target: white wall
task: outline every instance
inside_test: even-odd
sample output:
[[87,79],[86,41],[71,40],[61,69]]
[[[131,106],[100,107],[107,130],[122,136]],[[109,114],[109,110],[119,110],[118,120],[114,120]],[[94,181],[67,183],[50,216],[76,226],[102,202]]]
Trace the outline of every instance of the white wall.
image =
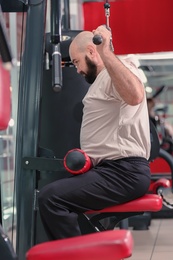
[[71,21],[70,19],[71,29],[74,30],[82,30],[83,28],[83,23],[84,25],[83,18],[83,12],[82,5],[83,1],[81,0],[70,0],[70,9]]

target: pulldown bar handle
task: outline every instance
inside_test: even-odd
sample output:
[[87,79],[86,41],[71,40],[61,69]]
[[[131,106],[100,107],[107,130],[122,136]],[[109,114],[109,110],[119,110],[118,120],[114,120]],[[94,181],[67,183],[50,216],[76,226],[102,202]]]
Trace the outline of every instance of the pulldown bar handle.
[[[104,5],[106,20],[106,25],[105,25],[108,30],[111,31],[111,27],[110,29],[109,25],[110,9],[110,4],[108,2],[108,0]],[[100,45],[103,41],[102,37],[99,35],[95,35],[93,38],[93,43],[96,45]],[[112,37],[110,40],[110,46],[112,51],[114,51],[114,49],[112,43]]]

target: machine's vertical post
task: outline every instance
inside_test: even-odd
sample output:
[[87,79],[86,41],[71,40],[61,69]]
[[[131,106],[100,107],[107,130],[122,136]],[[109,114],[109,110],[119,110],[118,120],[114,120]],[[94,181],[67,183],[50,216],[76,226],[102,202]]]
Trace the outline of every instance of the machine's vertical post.
[[17,124],[16,145],[15,172],[16,207],[17,214],[16,245],[16,250],[19,260],[26,260],[25,255],[28,249],[34,245],[34,229],[35,225],[34,220],[35,220],[34,203],[34,194],[36,186],[36,171],[32,170],[27,170],[22,167],[22,157],[29,156],[36,157],[38,150],[38,135],[39,137],[38,128],[39,130],[40,105],[42,81],[44,50],[44,37],[46,9],[46,0],[30,0],[28,4],[28,8],[26,22],[26,28],[24,52],[22,59],[19,83],[18,106]]

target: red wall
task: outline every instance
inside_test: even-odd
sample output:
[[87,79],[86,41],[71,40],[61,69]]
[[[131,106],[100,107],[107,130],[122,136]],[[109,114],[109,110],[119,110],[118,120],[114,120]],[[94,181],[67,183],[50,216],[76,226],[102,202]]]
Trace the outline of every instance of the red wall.
[[[116,54],[141,53],[145,53],[165,51],[173,51],[173,0],[118,0],[114,2],[110,2],[110,26],[112,30],[113,37],[113,41]],[[101,2],[87,2],[83,4],[84,22],[84,30],[93,30],[98,26],[106,23],[106,19],[105,15],[104,4],[105,1]]]

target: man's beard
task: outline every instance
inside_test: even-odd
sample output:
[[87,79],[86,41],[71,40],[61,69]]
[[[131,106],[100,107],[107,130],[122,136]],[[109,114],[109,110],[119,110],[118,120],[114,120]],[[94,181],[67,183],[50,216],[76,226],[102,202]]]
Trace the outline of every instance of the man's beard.
[[85,55],[85,59],[88,70],[87,71],[85,74],[85,80],[90,84],[92,84],[95,80],[97,76],[97,67],[94,62],[93,62],[86,56]]

